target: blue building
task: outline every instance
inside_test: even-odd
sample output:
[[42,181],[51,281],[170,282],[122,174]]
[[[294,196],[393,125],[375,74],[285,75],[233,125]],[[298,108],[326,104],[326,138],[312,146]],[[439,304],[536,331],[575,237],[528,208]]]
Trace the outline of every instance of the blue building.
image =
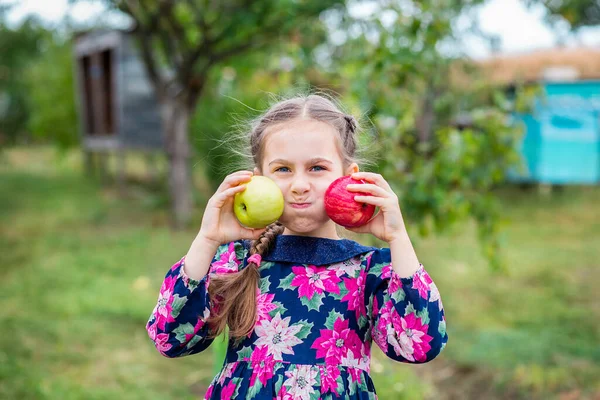
[[537,101],[531,114],[519,116],[525,124],[526,130],[520,149],[526,169],[523,174],[513,174],[511,179],[516,180],[556,184],[600,184],[600,80],[596,81],[552,82],[542,83],[543,94]]
[[522,155],[525,172],[512,172],[509,176],[512,181],[557,184],[584,184],[595,185],[600,183],[600,49],[565,49],[544,50],[523,55],[500,57],[484,62],[484,67],[492,80],[508,87],[514,87],[515,82],[540,85],[541,91],[530,114],[517,116],[524,124],[526,130],[519,149]]

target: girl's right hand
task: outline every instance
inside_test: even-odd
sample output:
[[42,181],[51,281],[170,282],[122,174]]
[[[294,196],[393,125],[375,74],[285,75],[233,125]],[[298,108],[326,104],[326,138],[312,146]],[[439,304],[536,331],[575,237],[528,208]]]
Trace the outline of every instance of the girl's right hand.
[[250,229],[241,225],[233,212],[234,194],[244,191],[246,187],[245,183],[249,182],[254,174],[250,171],[238,171],[226,177],[213,196],[209,199],[203,216],[199,235],[205,239],[213,242],[218,245],[224,244],[241,239],[257,239],[266,229]]

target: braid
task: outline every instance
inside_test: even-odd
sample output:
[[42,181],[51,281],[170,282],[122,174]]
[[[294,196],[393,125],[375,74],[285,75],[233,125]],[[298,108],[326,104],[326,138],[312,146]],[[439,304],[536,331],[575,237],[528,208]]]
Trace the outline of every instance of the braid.
[[275,222],[267,227],[266,229],[257,240],[253,241],[249,251],[251,255],[255,254],[264,255],[268,253],[273,245],[277,236],[284,232],[284,226],[279,222]]
[[[256,302],[256,293],[260,280],[259,266],[254,262],[250,262],[247,267],[236,273],[212,276],[208,289],[210,297],[214,304],[208,323],[210,327],[210,337],[216,337],[225,330],[225,326],[229,325],[229,334],[231,338],[238,342],[246,337],[254,327],[257,307]],[[284,227],[281,223],[277,222],[268,226],[258,239],[253,241],[249,251],[251,255],[257,254],[262,255],[267,254],[274,243],[276,236],[283,232]]]
[[343,143],[344,147],[348,152],[353,157],[356,149],[356,139],[355,135],[357,130],[358,125],[356,120],[353,116],[349,115],[344,115],[344,119],[346,123],[346,129],[343,136]]

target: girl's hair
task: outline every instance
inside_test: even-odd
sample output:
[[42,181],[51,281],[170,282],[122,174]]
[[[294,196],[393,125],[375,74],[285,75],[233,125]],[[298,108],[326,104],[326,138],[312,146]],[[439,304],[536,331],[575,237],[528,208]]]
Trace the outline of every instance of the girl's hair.
[[[278,102],[269,108],[267,112],[252,122],[250,132],[245,134],[247,144],[245,154],[251,156],[252,164],[260,170],[264,151],[264,141],[267,131],[278,125],[300,119],[310,119],[326,123],[335,128],[339,135],[338,148],[345,168],[353,162],[362,162],[357,158],[358,124],[354,117],[343,112],[332,100],[318,94],[311,94],[304,96],[298,96]],[[253,330],[256,317],[256,294],[260,277],[259,266],[252,262],[246,268],[236,273],[211,276],[209,291],[211,299],[217,305],[213,308],[209,322],[212,337],[216,337],[225,330],[225,325],[229,325],[229,336],[236,340],[241,340]],[[281,223],[277,222],[268,226],[265,232],[250,245],[250,254],[267,255],[278,236],[285,229]]]

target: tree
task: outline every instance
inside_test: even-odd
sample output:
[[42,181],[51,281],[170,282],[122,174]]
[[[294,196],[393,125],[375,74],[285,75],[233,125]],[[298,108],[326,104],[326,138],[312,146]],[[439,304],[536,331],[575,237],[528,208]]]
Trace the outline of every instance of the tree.
[[28,121],[30,114],[25,78],[22,72],[27,66],[39,56],[43,44],[49,38],[49,33],[35,17],[28,17],[16,26],[8,26],[5,22],[5,16],[10,7],[0,6],[0,47],[1,51],[0,64],[0,145],[4,142],[10,144],[15,143],[19,137],[26,133]]
[[401,201],[408,226],[417,227],[422,235],[433,229],[441,233],[455,224],[471,218],[476,219],[485,255],[495,268],[502,268],[499,229],[502,218],[493,190],[503,182],[507,171],[518,163],[517,143],[520,138],[520,129],[510,119],[514,107],[501,90],[490,85],[478,73],[476,66],[457,51],[453,21],[482,1],[382,1],[381,7],[370,17],[339,24],[340,32],[356,32],[341,45],[329,48],[333,61],[330,71],[342,71],[356,105],[372,122],[380,159],[376,169],[387,177]]
[[255,2],[244,0],[219,1],[197,0],[178,1],[170,0],[106,0],[111,7],[118,9],[130,16],[133,22],[133,31],[137,36],[148,75],[154,86],[161,109],[161,115],[166,135],[170,189],[175,227],[181,227],[189,222],[192,207],[191,194],[191,180],[189,160],[192,155],[189,140],[189,124],[190,118],[207,84],[210,71],[222,62],[256,50],[264,49],[290,37],[299,26],[310,24],[325,10],[344,4],[341,0],[288,1],[268,0]]
[[79,142],[77,116],[74,95],[73,57],[71,43],[64,35],[57,32],[52,32],[39,56],[26,69],[24,75],[30,112],[30,116],[28,120],[28,128],[32,135],[49,140],[63,150],[75,145]]
[[547,19],[552,23],[559,21],[566,21],[570,25],[571,29],[576,30],[583,27],[600,25],[600,2],[597,0],[562,0],[558,1],[554,0],[525,0],[526,4],[530,6],[540,4],[546,8],[547,12]]

